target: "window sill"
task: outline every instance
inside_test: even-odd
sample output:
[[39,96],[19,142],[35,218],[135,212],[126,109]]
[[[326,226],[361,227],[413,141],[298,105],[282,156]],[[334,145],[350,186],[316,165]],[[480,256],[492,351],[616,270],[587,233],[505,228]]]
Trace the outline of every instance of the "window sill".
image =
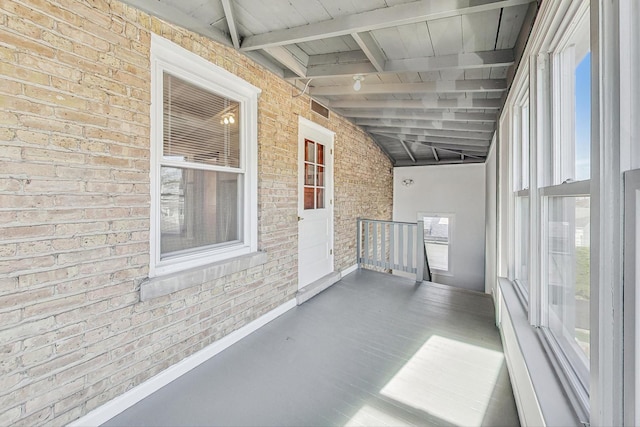
[[205,265],[166,275],[148,279],[141,284],[140,295],[140,301],[146,301],[191,287],[200,285],[206,282],[210,281],[257,266],[267,263],[267,256],[266,252],[255,252],[249,254]]
[[[547,354],[536,329],[529,324],[527,313],[513,284],[509,279],[499,278],[499,291],[501,311],[500,316],[500,330],[504,332],[505,322],[509,322],[508,329],[512,329],[516,340],[510,340],[506,334],[502,333],[503,343],[506,359],[512,359],[508,366],[521,417],[526,421],[536,420],[540,416],[546,425],[578,426],[582,425],[574,410],[572,403],[567,397],[562,384]],[[522,358],[526,372],[513,372],[520,365],[512,358]],[[526,401],[527,387],[532,387],[533,396],[537,402]],[[530,382],[529,386],[525,383],[517,383],[516,378],[528,378]],[[539,410],[539,414],[532,413],[535,409]]]

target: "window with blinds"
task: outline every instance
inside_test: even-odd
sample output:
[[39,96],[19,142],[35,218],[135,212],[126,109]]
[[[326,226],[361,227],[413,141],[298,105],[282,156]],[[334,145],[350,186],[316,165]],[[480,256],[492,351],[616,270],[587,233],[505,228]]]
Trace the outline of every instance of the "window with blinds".
[[[241,122],[239,103],[168,73],[163,72],[163,117],[162,150],[160,181],[160,254],[161,260],[204,248],[238,241],[241,233],[239,210],[242,175],[240,169],[240,148],[239,126]],[[237,168],[237,172],[229,172],[227,168]]]
[[149,277],[156,277],[232,259],[257,252],[257,167],[258,163],[257,124],[258,111],[257,104],[260,89],[201,57],[157,35],[152,34],[151,53],[151,135],[150,164],[151,186],[150,260]]

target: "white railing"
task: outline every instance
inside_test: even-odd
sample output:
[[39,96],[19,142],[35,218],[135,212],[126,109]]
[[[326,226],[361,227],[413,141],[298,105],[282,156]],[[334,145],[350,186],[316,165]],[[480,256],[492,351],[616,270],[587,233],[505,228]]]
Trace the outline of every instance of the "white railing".
[[424,238],[424,224],[422,220],[416,223],[363,219],[357,219],[357,260],[359,268],[376,267],[383,270],[396,271],[401,271],[416,275],[416,282],[431,281],[431,276],[426,253]]

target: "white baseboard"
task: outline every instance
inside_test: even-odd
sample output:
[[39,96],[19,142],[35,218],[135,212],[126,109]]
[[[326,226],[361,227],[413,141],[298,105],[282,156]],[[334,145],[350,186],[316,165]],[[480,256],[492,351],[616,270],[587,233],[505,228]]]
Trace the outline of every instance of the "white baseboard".
[[99,426],[153,393],[211,358],[253,332],[296,306],[296,300],[292,299],[241,328],[224,337],[163,371],[141,384],[108,402],[68,425],[70,427],[78,427]]
[[341,271],[341,277],[344,277],[349,274],[357,270],[358,266],[359,265],[355,264]]

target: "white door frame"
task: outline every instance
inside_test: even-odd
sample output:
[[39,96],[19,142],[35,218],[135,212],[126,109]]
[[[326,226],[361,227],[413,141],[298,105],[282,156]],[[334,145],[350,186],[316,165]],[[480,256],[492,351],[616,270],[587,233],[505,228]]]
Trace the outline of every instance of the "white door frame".
[[[330,259],[331,268],[327,275],[335,270],[335,255],[333,251],[334,245],[334,168],[333,151],[336,133],[314,122],[299,116],[298,137],[298,223],[304,218],[304,143],[305,139],[314,139],[314,134],[319,135],[329,140],[329,144],[325,144],[326,149],[325,160],[325,189],[327,202],[326,207],[329,217],[329,247],[331,248]],[[300,281],[300,263],[298,263],[298,287],[299,289],[309,284]],[[298,249],[298,256],[300,253],[300,249]]]

